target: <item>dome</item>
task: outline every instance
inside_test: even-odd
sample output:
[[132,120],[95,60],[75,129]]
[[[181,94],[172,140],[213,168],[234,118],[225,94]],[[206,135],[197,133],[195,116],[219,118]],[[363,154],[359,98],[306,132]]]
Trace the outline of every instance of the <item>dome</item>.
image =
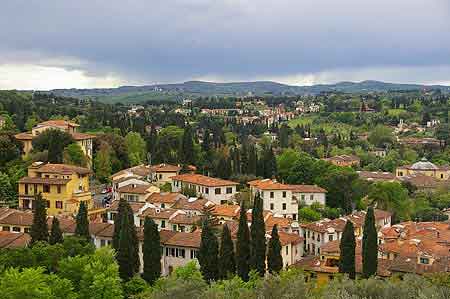
[[428,159],[424,158],[420,161],[415,163],[411,166],[411,169],[418,170],[423,170],[438,169],[438,167],[434,164],[426,160]]

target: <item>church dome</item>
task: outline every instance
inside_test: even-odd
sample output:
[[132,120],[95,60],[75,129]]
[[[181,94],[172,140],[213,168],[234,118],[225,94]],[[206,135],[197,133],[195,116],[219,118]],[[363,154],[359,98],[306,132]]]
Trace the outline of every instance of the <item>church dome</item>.
[[425,158],[422,158],[421,161],[414,163],[411,167],[411,169],[418,170],[423,170],[438,169],[438,167],[434,164],[430,162]]

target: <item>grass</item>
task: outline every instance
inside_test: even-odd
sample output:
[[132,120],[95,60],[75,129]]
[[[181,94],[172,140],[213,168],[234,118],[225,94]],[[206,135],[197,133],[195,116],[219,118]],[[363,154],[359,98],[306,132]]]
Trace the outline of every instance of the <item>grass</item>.
[[398,116],[403,113],[407,111],[404,109],[388,109],[388,114],[392,116]]

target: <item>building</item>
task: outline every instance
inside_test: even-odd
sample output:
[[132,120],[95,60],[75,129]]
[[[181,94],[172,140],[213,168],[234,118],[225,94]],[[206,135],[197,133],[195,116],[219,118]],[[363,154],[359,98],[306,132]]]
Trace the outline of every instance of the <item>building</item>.
[[198,197],[204,198],[216,204],[224,204],[233,201],[237,191],[236,188],[238,183],[232,181],[214,178],[197,174],[183,174],[172,177],[172,192],[181,192],[183,188],[188,188],[192,189],[196,192]]
[[141,177],[137,176],[119,176],[112,180],[112,189],[111,187],[112,193],[112,199],[115,200],[119,200],[120,196],[119,189],[129,185],[136,185],[134,186],[141,185],[149,185],[148,181],[142,179]]
[[119,188],[116,192],[117,192],[119,199],[124,199],[129,202],[146,202],[149,197],[154,193],[159,193],[160,189],[156,186],[152,184],[148,183],[144,184],[138,184],[132,183]]
[[450,180],[450,166],[438,166],[430,162],[425,158],[424,158],[417,162],[411,165],[407,165],[396,168],[396,176],[399,178],[406,176],[415,175],[423,175],[432,177],[439,180]]
[[81,148],[88,159],[89,164],[91,165],[93,156],[93,140],[95,136],[90,134],[80,133],[79,134],[78,129],[79,125],[75,123],[69,121],[63,120],[49,120],[38,124],[32,128],[31,132],[27,132],[16,134],[15,138],[23,143],[24,147],[23,148],[24,154],[27,155],[32,149],[32,140],[43,132],[50,129],[54,129],[63,131],[69,133]]
[[187,199],[187,197],[180,193],[176,192],[162,192],[158,193],[153,193],[147,198],[147,202],[148,202],[152,204],[156,207],[161,209],[168,208],[172,208],[175,203],[182,199]]
[[334,165],[344,167],[352,167],[354,166],[359,167],[360,165],[360,158],[354,155],[338,155],[340,156],[336,156],[328,158],[322,159],[329,162],[333,164]]
[[291,218],[297,221],[298,215],[299,204],[302,203],[309,205],[316,202],[325,205],[326,199],[326,190],[320,187],[313,185],[291,185],[280,183],[275,180],[269,179],[264,179],[262,180],[255,180],[248,183],[249,184],[252,196],[254,196],[258,191],[263,201],[263,208],[272,212],[275,214]]
[[39,192],[47,202],[47,211],[48,215],[68,214],[73,214],[77,212],[81,202],[86,202],[88,209],[92,209],[93,205],[92,196],[90,191],[89,180],[90,170],[86,168],[71,165],[61,164],[47,164],[40,162],[34,162],[28,169],[28,176],[24,177],[19,180],[19,209],[32,209],[35,197]]
[[26,233],[17,233],[5,231],[0,231],[0,249],[11,249],[22,248],[28,246],[31,241],[31,237]]
[[172,182],[172,177],[179,175],[182,168],[183,167],[163,163],[163,164],[154,165],[150,167],[150,181],[159,186],[163,185],[167,183],[171,184]]
[[395,174],[388,172],[367,171],[357,171],[358,174],[361,179],[366,180],[370,182],[376,182],[385,181],[390,182],[397,181]]

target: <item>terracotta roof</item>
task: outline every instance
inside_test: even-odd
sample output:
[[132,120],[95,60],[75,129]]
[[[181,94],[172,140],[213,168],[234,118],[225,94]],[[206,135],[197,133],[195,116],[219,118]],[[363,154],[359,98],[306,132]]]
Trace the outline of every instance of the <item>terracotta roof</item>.
[[150,166],[141,164],[130,168],[124,169],[116,173],[111,176],[113,178],[120,175],[124,175],[129,174],[127,175],[132,175],[140,177],[145,177],[151,174]]
[[278,230],[288,229],[290,228],[293,221],[292,219],[283,217],[276,217],[272,215],[271,215],[266,218],[265,225],[267,231],[271,231],[274,225],[277,225]]
[[6,212],[2,213],[0,220],[0,224],[4,225],[21,226],[31,226],[33,221],[33,213],[30,211],[23,211],[12,209],[8,209]]
[[295,233],[288,233],[281,231],[278,232],[281,245],[284,246],[290,244],[291,244],[295,245],[300,243],[303,242],[304,238]]
[[30,133],[25,132],[23,133],[19,133],[15,135],[14,135],[16,139],[21,140],[32,140],[34,136]]
[[357,171],[358,174],[360,178],[370,181],[388,181],[395,180],[396,178],[395,174],[388,172],[384,172],[366,171]]
[[420,189],[434,188],[438,188],[442,186],[450,185],[450,181],[443,181],[430,176],[419,174],[413,174],[406,176],[398,177],[398,179],[402,181],[411,183],[414,186]]
[[150,167],[150,170],[153,172],[179,172],[182,168],[179,166],[162,163],[163,164],[154,165]]
[[328,158],[327,158],[323,160],[330,161],[338,161],[349,162],[360,161],[360,158],[358,156],[352,155],[337,155],[339,156],[335,156]]
[[201,222],[202,218],[201,216],[192,215],[182,214],[180,213],[175,216],[170,218],[169,221],[170,223],[177,224],[184,224],[193,225]]
[[261,190],[291,190],[292,192],[307,193],[324,193],[328,192],[324,189],[315,185],[293,185],[280,183],[275,180],[269,179],[263,179],[261,180],[254,180],[247,183],[251,186],[257,188]]
[[49,120],[40,123],[36,125],[36,127],[43,126],[52,126],[65,127],[70,126],[75,127],[79,127],[79,125],[73,122],[68,121],[64,120]]
[[295,193],[295,192],[302,193],[325,193],[328,191],[323,188],[319,187],[315,185],[289,185],[291,186],[291,190]]
[[38,184],[60,185],[65,185],[72,180],[70,179],[52,178],[32,177],[24,177],[19,180],[19,183]]
[[129,184],[118,189],[117,191],[120,193],[124,193],[141,194],[145,194],[149,193],[148,190],[152,185],[150,184],[143,185],[139,185]]
[[139,217],[142,218],[149,217],[155,219],[169,219],[173,214],[177,212],[177,210],[173,209],[168,209],[150,208],[146,208]]
[[183,247],[198,248],[200,247],[201,237],[201,232],[199,231],[189,233],[185,232],[177,232],[172,236],[164,242],[164,245],[169,246],[176,246]]
[[171,204],[175,203],[178,199],[186,198],[183,194],[176,192],[162,192],[158,193],[153,193],[147,198],[147,202],[152,203],[164,203]]
[[[140,176],[130,175],[129,176],[121,177],[117,179],[114,179],[113,177],[112,182],[114,183],[118,183],[118,184],[123,182],[127,182],[125,181],[136,179],[134,180],[139,180],[139,181],[147,183],[148,182],[142,181]],[[117,174],[116,175],[117,177]]]
[[215,216],[233,217],[237,217],[239,215],[240,207],[239,205],[230,205],[222,204],[220,205],[215,205],[211,210],[211,214]]
[[180,198],[172,207],[173,209],[188,210],[193,210],[202,211],[206,209],[211,208],[215,205],[213,203],[206,199],[198,198]]
[[81,140],[92,139],[96,138],[96,136],[91,134],[82,133],[76,132],[72,133],[71,132],[71,136],[76,140]]
[[346,219],[342,218],[332,220],[328,219],[324,219],[314,222],[300,225],[302,228],[322,233],[331,232],[333,231],[342,232],[344,228],[346,223]]
[[[131,208],[133,213],[136,213],[145,206],[146,203],[144,202],[128,202]],[[118,211],[118,208],[120,200],[113,200],[108,210],[113,211]]]
[[9,232],[5,231],[0,231],[0,248],[10,248],[8,249],[26,247],[29,243],[31,241],[31,237],[28,234],[24,233]]
[[87,168],[65,164],[58,164],[46,163],[38,164],[38,162],[34,162],[32,166],[33,168],[37,168],[34,170],[39,173],[49,173],[66,174],[70,174],[75,173],[84,175],[86,174],[90,174],[91,172],[92,171]]
[[182,174],[175,176],[171,177],[171,179],[197,185],[200,185],[210,187],[216,187],[227,186],[238,185],[238,183],[232,181],[215,178],[210,177],[201,175],[199,174]]

